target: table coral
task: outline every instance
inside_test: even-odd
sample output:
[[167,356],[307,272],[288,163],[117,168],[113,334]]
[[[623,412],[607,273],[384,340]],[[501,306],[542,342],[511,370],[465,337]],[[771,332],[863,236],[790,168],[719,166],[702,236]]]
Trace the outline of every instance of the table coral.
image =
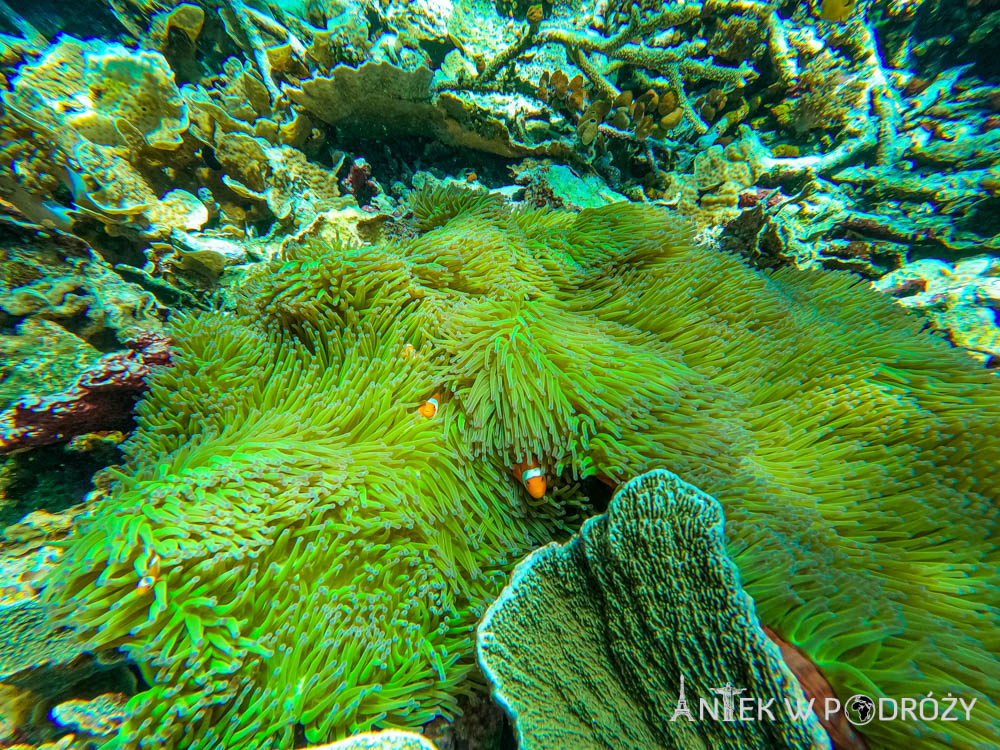
[[174,75],[161,55],[147,52],[137,52],[99,41],[85,42],[64,36],[60,42],[49,49],[44,57],[35,64],[21,68],[11,87],[12,91],[5,99],[7,103],[53,127],[69,127],[91,142],[106,146],[124,145],[126,136],[120,131],[123,127],[136,134],[150,147],[169,150],[177,148],[181,142],[180,135],[187,127],[186,108],[174,81]]
[[[297,721],[316,742],[383,725],[414,726],[454,709],[454,695],[471,667],[471,629],[486,603],[497,594],[514,556],[563,529],[576,498],[568,479],[598,474],[614,482],[663,466],[720,499],[728,516],[728,550],[762,621],[821,668],[837,694],[901,695],[916,690],[978,697],[973,721],[945,727],[931,721],[871,726],[871,740],[889,744],[949,736],[953,747],[969,748],[998,731],[1000,712],[988,696],[996,663],[995,550],[1000,383],[884,297],[845,275],[787,269],[761,276],[731,256],[692,247],[686,225],[664,212],[625,202],[579,212],[513,211],[489,196],[435,192],[414,204],[416,237],[376,247],[306,240],[243,286],[236,314],[190,317],[177,322],[175,364],[154,379],[120,482],[70,544],[57,600],[91,647],[121,646],[141,665],[150,689],[132,699],[117,745],[143,740],[181,746],[271,747],[286,744]],[[534,458],[551,481],[547,498],[530,498],[509,468]],[[423,418],[417,409],[437,391],[442,395],[436,417]]]
[[[179,167],[193,161],[193,155],[184,146],[183,137],[189,126],[188,108],[175,82],[174,74],[160,53],[131,50],[97,40],[82,41],[63,35],[39,61],[21,66],[3,97],[15,126],[27,127],[33,132],[21,144],[21,154],[12,149],[6,156],[14,163],[30,160],[71,192],[77,211],[91,216],[115,232],[122,227],[153,236],[167,236],[173,226],[190,226],[190,209],[178,216],[175,204],[182,191],[167,192],[160,168],[167,162]],[[31,180],[21,174],[17,183],[29,196],[35,189]],[[41,139],[54,144],[42,153],[32,146]]]
[[[308,224],[319,211],[332,207],[338,195],[336,176],[313,161],[301,149],[314,134],[309,118],[297,108],[273,106],[263,80],[234,57],[223,61],[221,73],[178,86],[175,74],[160,51],[134,51],[98,40],[81,41],[64,35],[39,60],[22,63],[2,95],[7,108],[0,116],[0,128],[14,140],[0,154],[10,173],[0,177],[0,193],[34,223],[85,236],[101,249],[116,244],[107,238],[123,238],[139,251],[175,242],[175,233],[198,231],[211,222],[244,237],[254,235],[256,222],[276,220],[284,231]],[[239,139],[254,142],[254,149],[241,148],[238,159],[222,159]],[[248,174],[260,173],[255,188],[244,184]],[[175,10],[190,15],[196,7],[189,5]]]
[[[752,599],[741,589],[738,570],[726,554],[722,509],[718,502],[667,471],[656,470],[633,479],[619,489],[605,514],[588,520],[567,545],[549,544],[520,561],[507,587],[485,615],[478,628],[477,656],[497,697],[515,722],[519,747],[530,750],[565,748],[638,747],[660,750],[671,748],[829,748],[828,736],[810,710],[798,721],[791,713],[807,699],[755,615]],[[674,712],[683,694],[694,717],[698,717],[700,700],[713,705],[712,689],[730,682],[740,693],[758,704],[774,699],[774,717],[765,722],[689,721]]]

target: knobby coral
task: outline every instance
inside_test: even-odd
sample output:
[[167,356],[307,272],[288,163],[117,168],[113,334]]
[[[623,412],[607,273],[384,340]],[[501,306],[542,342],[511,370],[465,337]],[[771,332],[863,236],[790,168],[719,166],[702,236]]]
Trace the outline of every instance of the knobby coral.
[[[740,587],[738,571],[726,555],[722,508],[717,501],[664,470],[655,470],[630,481],[618,491],[606,514],[590,519],[568,545],[549,544],[528,556],[516,568],[510,584],[483,617],[477,640],[478,657],[500,700],[517,724],[519,747],[526,749],[632,747],[650,748],[829,748],[828,736],[810,710],[798,713],[805,697],[754,613],[753,602]],[[696,721],[701,700],[712,706],[712,690],[728,683],[742,691],[741,698],[775,703],[771,721]],[[690,720],[674,708],[689,706]]]
[[[612,483],[663,466],[719,499],[728,514],[728,549],[762,622],[809,655],[840,695],[960,694],[980,700],[969,723],[899,722],[872,726],[870,737],[885,744],[946,741],[966,749],[998,733],[1000,711],[986,694],[998,668],[996,521],[1000,384],[881,295],[846,275],[786,269],[761,275],[730,256],[693,247],[688,230],[670,214],[632,203],[570,213],[511,210],[486,197],[427,195],[415,205],[417,237],[378,246],[355,247],[314,239],[287,247],[284,259],[247,284],[236,314],[186,318],[176,326],[176,364],[154,380],[117,491],[100,505],[66,552],[67,578],[55,596],[92,647],[124,646],[141,665],[151,688],[133,699],[118,741],[205,747],[286,747],[297,721],[313,742],[381,726],[413,726],[453,707],[458,686],[471,667],[473,625],[518,555],[567,526],[577,497],[571,488],[538,501],[510,476],[508,467],[536,461],[551,480],[600,475]],[[417,408],[434,395],[439,408]]]

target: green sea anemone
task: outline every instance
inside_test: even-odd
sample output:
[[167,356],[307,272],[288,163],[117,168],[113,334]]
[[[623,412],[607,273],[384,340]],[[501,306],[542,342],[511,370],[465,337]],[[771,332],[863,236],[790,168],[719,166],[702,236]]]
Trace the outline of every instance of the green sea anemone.
[[[762,622],[805,651],[841,695],[901,696],[952,693],[979,700],[971,722],[894,722],[867,727],[873,745],[974,747],[1000,734],[1000,711],[988,694],[1000,674],[996,534],[1000,451],[1000,383],[880,295],[846,274],[787,270],[761,275],[733,257],[695,248],[685,227],[668,213],[629,203],[570,213],[510,210],[487,199],[431,196],[418,213],[423,233],[412,239],[363,248],[315,239],[294,247],[246,286],[236,314],[189,317],[176,324],[176,363],[151,385],[118,487],[72,540],[56,600],[92,647],[123,646],[141,666],[151,688],[132,699],[118,742],[194,747],[288,747],[296,722],[314,742],[373,728],[416,725],[450,711],[472,665],[472,628],[519,556],[573,524],[581,502],[572,480],[596,474],[614,483],[662,466],[717,498],[726,510],[729,551]],[[538,460],[558,492],[533,500],[509,473],[511,465],[531,458]],[[437,416],[422,419],[416,409],[434,394],[441,395]]]

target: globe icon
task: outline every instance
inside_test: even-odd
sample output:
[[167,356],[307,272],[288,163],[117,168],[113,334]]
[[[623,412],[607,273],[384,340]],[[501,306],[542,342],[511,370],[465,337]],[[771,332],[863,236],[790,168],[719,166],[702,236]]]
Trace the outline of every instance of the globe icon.
[[867,724],[874,718],[876,711],[876,706],[874,700],[867,696],[858,694],[849,698],[844,705],[844,711],[847,718],[850,723],[857,726],[862,726]]

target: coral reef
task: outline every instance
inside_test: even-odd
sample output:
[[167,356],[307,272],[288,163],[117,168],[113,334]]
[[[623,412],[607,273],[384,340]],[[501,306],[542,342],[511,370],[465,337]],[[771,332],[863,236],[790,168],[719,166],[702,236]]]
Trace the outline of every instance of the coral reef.
[[[886,253],[886,239],[904,245],[904,254],[931,244],[952,249],[993,248],[997,231],[997,85],[981,65],[946,68],[925,27],[934,7],[881,0],[844,7],[844,16],[828,17],[816,1],[785,8],[752,0],[699,0],[665,8],[649,3],[548,1],[529,17],[524,3],[509,9],[476,0],[445,3],[353,0],[327,5],[303,3],[180,3],[164,8],[120,0],[113,11],[141,48],[64,37],[45,49],[38,34],[27,34],[11,58],[2,130],[11,136],[2,193],[36,223],[93,234],[81,217],[136,243],[184,244],[175,235],[203,231],[211,237],[256,237],[259,231],[294,231],[334,204],[337,142],[369,144],[416,137],[513,158],[547,158],[599,173],[611,187],[636,199],[665,199],[708,230],[738,216],[736,194],[763,181],[795,194],[802,179],[823,180],[828,218],[820,244],[808,210],[784,217],[795,246],[788,255],[801,265],[864,255]],[[970,32],[963,41],[970,49],[983,40]]]
[[[569,533],[604,492],[644,471],[664,467],[719,500],[727,516],[726,553],[786,665],[817,695],[959,694],[979,700],[972,722],[888,722],[864,728],[872,747],[976,747],[1000,735],[991,679],[997,672],[997,518],[1000,202],[1000,80],[997,0],[809,0],[800,3],[741,0],[96,0],[0,3],[0,527],[38,509],[55,513],[86,498],[95,470],[98,488],[67,541],[19,548],[39,514],[11,528],[0,559],[6,609],[24,637],[6,644],[18,671],[0,692],[0,745],[299,747],[387,726],[419,729],[442,749],[498,741],[497,715],[479,709],[472,629],[520,555]],[[46,621],[50,596],[85,642]],[[839,747],[850,729],[844,717],[826,729]]]
[[[621,486],[605,514],[589,520],[567,545],[547,544],[518,564],[510,583],[480,621],[477,640],[478,658],[500,701],[515,721],[520,748],[675,747],[828,748],[829,738],[811,710],[799,721],[790,712],[807,701],[776,647],[765,634],[755,614],[752,599],[740,588],[738,571],[726,554],[722,510],[718,502],[666,471],[652,471]],[[699,698],[712,702],[711,689],[729,683],[746,691],[741,697],[775,704],[774,719],[764,722],[675,721],[681,690],[698,716]]]
[[[227,60],[221,81],[177,85],[175,74],[159,51],[134,51],[98,40],[81,41],[64,35],[37,60],[21,65],[3,95],[5,106],[0,129],[12,137],[2,156],[8,171],[0,183],[0,192],[31,223],[84,236],[103,252],[116,247],[115,240],[123,240],[148,258],[144,270],[159,278],[184,264],[162,262],[163,256],[182,256],[195,244],[203,254],[215,253],[222,268],[232,263],[230,254],[216,252],[220,241],[255,237],[255,221],[276,222],[284,231],[302,228],[320,212],[341,204],[335,172],[310,161],[300,149],[311,134],[307,121],[295,114],[273,113],[262,82],[235,59]],[[197,34],[197,23],[184,33]]]
[[131,423],[132,405],[147,386],[147,381],[154,367],[166,365],[170,363],[170,347],[167,338],[156,334],[148,334],[133,340],[131,350],[103,356],[91,364],[66,390],[42,397],[24,397],[14,402],[9,409],[0,414],[0,454],[22,449],[66,441],[80,435],[97,431],[129,430]]
[[[945,728],[931,721],[872,725],[871,741],[889,744],[946,736],[953,747],[972,747],[997,731],[1000,712],[989,697],[989,676],[996,668],[995,538],[1000,383],[893,303],[847,275],[782,269],[764,277],[730,256],[693,246],[684,224],[668,213],[624,202],[572,213],[511,210],[487,193],[422,193],[413,206],[416,237],[370,247],[337,242],[335,233],[313,234],[245,283],[235,314],[192,317],[177,322],[175,363],[154,378],[117,487],[73,536],[54,597],[91,648],[122,647],[141,667],[150,688],[133,698],[115,744],[151,737],[173,745],[285,743],[297,720],[314,742],[385,724],[414,726],[454,709],[454,695],[471,667],[471,629],[520,551],[562,532],[580,501],[571,479],[598,475],[615,483],[661,465],[717,496],[728,514],[727,548],[761,621],[820,668],[837,695],[949,691],[978,699],[974,720]],[[534,461],[550,483],[547,496],[535,499],[509,468]],[[437,392],[439,407],[429,419],[419,407]]]
[[927,316],[935,330],[942,332],[953,344],[969,351],[989,367],[1000,367],[1000,258],[993,256],[979,256],[951,264],[941,260],[927,259],[916,261],[882,277],[874,283],[874,287],[897,298],[902,306],[919,311]]
[[[509,46],[493,53],[482,49],[483,40],[462,40],[463,53],[484,62],[477,66],[453,66],[454,74],[437,83],[438,90],[458,91],[472,102],[487,96],[503,100],[522,122],[509,129],[543,133],[546,139],[580,140],[572,145],[613,183],[643,181],[651,198],[665,197],[706,228],[723,223],[739,213],[733,188],[725,188],[717,199],[695,192],[732,181],[736,191],[765,179],[797,189],[796,180],[822,177],[844,187],[831,207],[840,215],[826,229],[824,240],[835,245],[886,239],[883,227],[892,227],[907,249],[933,245],[962,249],[995,246],[997,206],[991,186],[996,180],[996,85],[962,68],[927,70],[925,80],[906,70],[910,53],[882,55],[877,31],[864,20],[884,14],[882,3],[859,4],[842,23],[828,23],[808,2],[781,12],[775,4],[712,0],[662,8],[652,4],[601,3],[591,13],[554,3],[547,18],[528,21],[507,35]],[[735,137],[742,143],[740,161],[750,166],[750,175],[732,180],[721,153]],[[798,243],[792,253],[801,265],[848,252],[823,253],[824,243]],[[521,92],[534,88],[541,115],[518,103]],[[811,218],[808,212],[786,218],[797,226]],[[792,235],[817,234],[814,227],[796,226]],[[896,30],[891,22],[878,29],[888,36]],[[911,18],[912,9],[890,15]]]

